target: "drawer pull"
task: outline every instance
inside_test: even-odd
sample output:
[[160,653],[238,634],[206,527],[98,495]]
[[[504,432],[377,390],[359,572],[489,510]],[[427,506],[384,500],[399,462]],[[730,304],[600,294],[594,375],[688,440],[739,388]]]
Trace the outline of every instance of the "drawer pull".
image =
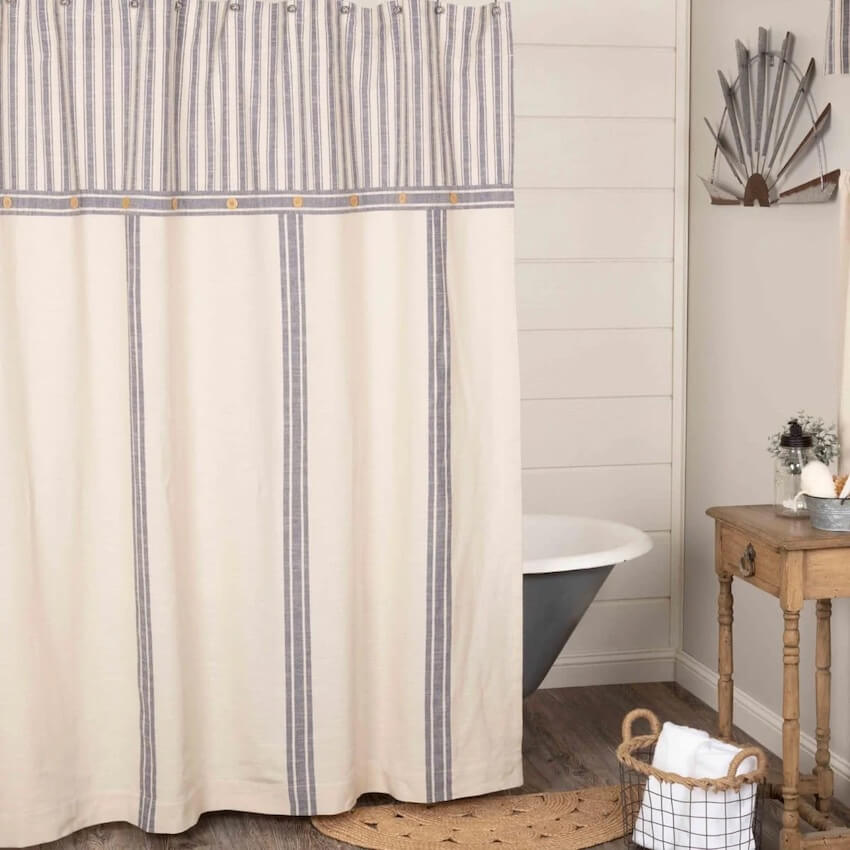
[[744,554],[741,559],[740,564],[741,572],[744,577],[752,577],[755,573],[756,552],[752,544],[748,544]]

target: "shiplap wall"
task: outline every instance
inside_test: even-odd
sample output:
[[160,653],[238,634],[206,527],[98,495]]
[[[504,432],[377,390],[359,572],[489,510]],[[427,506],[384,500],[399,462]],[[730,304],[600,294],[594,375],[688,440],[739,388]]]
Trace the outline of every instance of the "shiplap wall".
[[687,112],[679,115],[685,63],[676,45],[688,36],[675,0],[514,0],[517,131],[517,277],[521,356],[525,509],[530,512],[563,512],[614,519],[639,526],[654,537],[655,551],[639,561],[616,569],[574,635],[546,684],[557,685],[672,677],[681,515],[676,506],[682,459],[675,412],[683,406],[676,377],[681,371],[677,341],[677,270],[681,270],[681,240],[676,238],[682,165],[676,158],[686,146]]

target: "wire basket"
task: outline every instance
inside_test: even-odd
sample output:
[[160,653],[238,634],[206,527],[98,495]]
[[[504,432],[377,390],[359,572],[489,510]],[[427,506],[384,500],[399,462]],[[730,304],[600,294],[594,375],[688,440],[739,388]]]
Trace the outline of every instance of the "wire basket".
[[[620,770],[626,847],[650,850],[760,850],[767,767],[766,756],[760,748],[744,748],[733,760],[726,776],[717,778],[690,778],[652,768],[655,747],[661,732],[661,725],[656,715],[647,709],[636,709],[623,718],[622,741],[617,751]],[[633,735],[633,724],[640,719],[647,720],[651,729],[651,735]],[[740,764],[748,757],[755,757],[757,766],[754,771],[736,776]]]

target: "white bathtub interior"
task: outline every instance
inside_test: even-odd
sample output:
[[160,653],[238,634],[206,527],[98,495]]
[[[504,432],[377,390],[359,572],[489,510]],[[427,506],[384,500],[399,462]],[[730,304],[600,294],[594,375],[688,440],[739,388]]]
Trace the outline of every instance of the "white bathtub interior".
[[577,570],[616,565],[635,559],[649,552],[653,546],[651,538],[645,533],[635,528],[606,520],[560,515],[525,515],[523,527],[523,570],[525,575]]

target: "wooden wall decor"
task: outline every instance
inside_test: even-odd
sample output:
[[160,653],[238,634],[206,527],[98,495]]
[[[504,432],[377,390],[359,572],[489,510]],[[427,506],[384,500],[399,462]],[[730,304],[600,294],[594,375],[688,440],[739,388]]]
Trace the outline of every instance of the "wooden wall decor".
[[[718,72],[724,107],[717,130],[706,118],[705,122],[715,142],[714,158],[711,179],[701,178],[714,204],[770,207],[778,204],[826,202],[835,198],[840,170],[827,172],[823,137],[830,120],[831,104],[818,114],[811,92],[816,60],[811,59],[805,71],[801,71],[792,60],[794,36],[788,31],[778,51],[771,50],[769,30],[760,27],[757,52],[753,55],[741,41],[736,41],[738,76],[730,83],[722,71]],[[815,151],[820,176],[795,185],[789,175]]]

